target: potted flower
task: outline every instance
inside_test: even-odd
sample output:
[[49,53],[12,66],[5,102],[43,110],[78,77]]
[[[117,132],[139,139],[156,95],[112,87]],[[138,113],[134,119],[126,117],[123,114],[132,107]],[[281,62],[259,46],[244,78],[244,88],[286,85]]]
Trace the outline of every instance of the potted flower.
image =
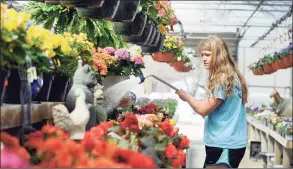
[[107,76],[103,79],[103,87],[104,85],[106,89],[107,88],[121,81],[128,79],[130,75],[138,76],[142,75],[142,70],[140,70],[144,68],[144,60],[142,55],[142,51],[140,47],[136,45],[130,44],[128,44],[128,48],[123,48],[116,50],[112,47],[108,47],[104,48],[108,53],[117,59],[117,61],[111,63],[108,67],[108,72]]
[[273,67],[272,65],[273,61],[273,57],[270,55],[268,55],[264,57],[264,67],[263,67],[265,74],[270,74],[276,71]]
[[[166,39],[165,38],[163,49],[162,47],[161,52],[154,53],[152,56],[153,58],[153,60],[160,62],[173,62],[176,58],[178,54],[179,56],[182,52],[184,47],[182,41],[175,37],[171,36]],[[180,55],[179,57],[181,57]]]

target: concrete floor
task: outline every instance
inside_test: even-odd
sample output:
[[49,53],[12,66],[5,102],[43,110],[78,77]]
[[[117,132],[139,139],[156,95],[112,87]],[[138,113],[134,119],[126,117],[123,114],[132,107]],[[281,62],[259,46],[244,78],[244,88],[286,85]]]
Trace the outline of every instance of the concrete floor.
[[[205,147],[203,142],[204,120],[201,116],[197,114],[193,114],[193,111],[187,103],[180,101],[179,102],[175,117],[174,117],[178,123],[176,124],[179,128],[181,133],[185,134],[190,140],[191,142],[191,146],[188,151],[187,154],[187,161],[186,168],[202,168],[204,163],[205,157]],[[241,162],[239,168],[263,168],[262,163],[263,162],[255,162],[249,159],[249,149],[247,149],[247,150],[244,157]]]

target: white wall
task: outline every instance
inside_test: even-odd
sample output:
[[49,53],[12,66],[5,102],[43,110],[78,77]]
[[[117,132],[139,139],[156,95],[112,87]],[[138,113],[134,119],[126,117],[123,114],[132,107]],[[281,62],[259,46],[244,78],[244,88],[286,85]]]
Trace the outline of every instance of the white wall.
[[[249,96],[252,101],[260,103],[266,103],[269,99],[270,101],[269,96],[273,89],[272,87],[274,86],[279,87],[283,87],[290,86],[292,90],[292,68],[278,70],[278,71],[269,75],[255,76],[252,72],[248,67],[252,62],[258,60],[262,55],[259,48],[239,48],[238,51],[238,63],[240,71],[243,73],[248,84],[249,85],[266,86],[268,87],[249,87]],[[279,92],[282,97],[284,94],[284,89],[282,88],[276,88]],[[287,95],[289,95],[289,91],[287,89]]]

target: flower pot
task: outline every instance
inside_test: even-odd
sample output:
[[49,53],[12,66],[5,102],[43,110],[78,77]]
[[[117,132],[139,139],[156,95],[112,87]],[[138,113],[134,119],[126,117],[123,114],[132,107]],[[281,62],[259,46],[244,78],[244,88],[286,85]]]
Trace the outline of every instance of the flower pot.
[[143,45],[145,45],[150,46],[154,40],[155,36],[157,35],[158,29],[155,28],[158,26],[153,25],[153,27],[151,35],[147,43]]
[[[11,70],[10,71],[10,75],[8,79],[8,84],[6,88],[6,90],[3,97],[3,103],[14,104],[21,104],[20,97],[21,82],[18,69],[13,69]],[[24,103],[28,103],[32,100],[24,99]],[[26,83],[24,82],[28,80],[24,80],[23,83]]]
[[265,74],[263,69],[260,69],[259,71],[259,75],[261,75]]
[[141,12],[139,14],[138,12],[133,22],[127,23],[118,22],[114,22],[112,23],[114,31],[118,34],[120,35],[129,36],[141,36],[143,32],[147,22],[147,15],[146,15]]
[[146,53],[150,53],[150,54],[159,52],[162,48],[164,44],[165,38],[165,36],[160,33],[158,40],[158,42],[156,46],[151,46],[145,45],[141,46],[143,52]]
[[133,43],[134,44],[143,45],[147,44],[147,43],[149,40],[152,34],[151,34],[154,27],[154,26],[150,24],[146,24],[146,25],[143,31],[142,35],[138,36],[123,36],[123,40],[127,42]]
[[120,0],[106,0],[103,5],[99,8],[90,8],[76,7],[77,12],[79,16],[84,17],[86,17],[94,19],[107,19],[109,20],[113,19],[116,13],[120,3]]
[[53,81],[52,81],[50,94],[49,97],[49,101],[54,102],[64,102],[66,94],[67,89],[68,87],[69,77],[65,76],[55,76]]
[[264,72],[265,74],[269,74],[273,73],[274,69],[273,71],[273,68],[271,64],[264,64]]
[[289,54],[289,60],[292,68],[293,64],[293,54]]
[[292,134],[288,135],[290,134],[285,134],[285,139],[288,140],[292,141],[293,139],[292,135],[293,136]]
[[4,95],[5,95],[6,88],[8,85],[8,79],[10,75],[10,70],[1,69],[0,74],[0,100],[1,98],[0,103],[0,107],[2,104]]
[[173,52],[156,52],[158,53],[154,53],[152,56],[153,60],[159,62],[168,62],[166,63],[173,62],[175,60],[175,56]]
[[284,60],[282,59],[284,58],[279,58],[281,59],[277,60],[277,62],[279,65],[281,69],[286,69],[286,65]]
[[258,71],[256,70],[252,70],[252,71],[254,75],[258,75]]
[[290,59],[289,56],[283,56],[282,58],[285,65],[285,68],[288,68],[292,66],[292,63],[290,63]]
[[277,62],[275,60],[272,64],[273,69],[276,70],[276,71],[280,69],[280,68]]
[[62,5],[66,6],[67,7],[81,7],[94,8],[98,8],[103,6],[105,0],[60,0]]
[[178,72],[189,72],[191,69],[189,67],[185,66],[185,62],[181,60],[182,61],[175,61],[171,63],[169,63],[171,67],[172,67]]
[[156,30],[156,34],[151,44],[149,45],[152,46],[157,46],[158,43],[160,39],[160,32],[157,28]]
[[48,4],[60,4],[61,3],[60,0],[45,0],[44,2]]
[[54,76],[50,75],[51,74],[44,73],[43,76],[43,85],[40,92],[38,94],[34,99],[33,97],[33,101],[47,102],[49,99],[52,83],[54,79]]
[[110,87],[122,81],[129,79],[129,76],[109,76],[105,77],[102,81],[102,86],[104,86],[104,90],[105,90]]
[[134,21],[135,18],[140,4],[140,0],[134,0],[136,1],[130,0],[124,0],[122,1],[121,1],[116,13],[115,14],[113,21],[131,22]]

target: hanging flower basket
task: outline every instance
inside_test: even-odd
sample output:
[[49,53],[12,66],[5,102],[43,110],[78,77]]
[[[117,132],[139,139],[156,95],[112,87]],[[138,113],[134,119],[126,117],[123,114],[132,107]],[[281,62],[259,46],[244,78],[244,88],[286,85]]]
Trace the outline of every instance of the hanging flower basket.
[[280,69],[280,65],[278,63],[276,59],[272,64],[272,65],[275,70],[279,70]]
[[112,20],[114,17],[116,13],[120,3],[120,0],[106,0],[100,8],[90,8],[78,7],[76,8],[78,15],[82,17],[86,17],[94,19],[105,19]]
[[0,74],[1,72],[0,76],[1,74],[0,79],[0,100],[1,98],[0,103],[0,107],[2,104],[4,95],[5,95],[6,88],[8,85],[8,79],[10,75],[10,70],[7,70],[1,69]]
[[264,64],[264,73],[266,74],[270,74],[274,72],[274,70],[272,66],[272,64]]
[[150,53],[150,54],[159,52],[162,48],[165,40],[165,36],[163,34],[159,33],[159,35],[157,45],[153,46],[144,45],[141,47],[143,52],[146,53]]
[[174,61],[175,60],[175,56],[173,52],[157,52],[158,53],[154,53],[152,56],[153,60],[159,62],[165,62],[169,63]]
[[146,15],[141,12],[139,13],[138,13],[133,21],[133,22],[126,23],[120,22],[114,22],[112,23],[114,31],[118,34],[120,35],[129,36],[141,36],[143,32],[147,22],[147,15]]
[[61,3],[60,0],[45,0],[44,2],[48,4],[60,4]]
[[151,38],[150,36],[149,41],[144,45],[149,45],[147,46],[151,45],[154,40],[156,35],[157,35],[158,29],[155,28],[158,26],[153,25],[152,33],[151,34]]
[[150,24],[146,24],[146,25],[143,32],[141,36],[123,36],[123,40],[129,43],[131,43],[141,45],[145,45],[149,40],[152,34],[151,34],[154,27],[154,26]]
[[292,62],[290,62],[290,58],[289,55],[287,56],[282,57],[283,62],[285,66],[285,68],[288,68],[292,66]]
[[156,34],[154,39],[150,45],[151,46],[157,46],[158,43],[160,39],[161,34],[160,36],[160,32],[157,28],[156,30]]
[[252,70],[252,71],[254,75],[258,75],[258,70]]
[[98,8],[103,6],[105,0],[58,0],[61,1],[61,4],[67,7],[81,7],[94,8]]
[[113,21],[124,22],[130,22],[134,21],[135,18],[140,4],[140,0],[134,0],[136,1],[130,0],[125,0],[121,1],[116,13],[113,19]]
[[175,61],[171,63],[169,63],[171,67],[172,67],[178,72],[189,72],[191,69],[189,67],[185,66],[185,62],[181,60],[182,61]]
[[49,97],[49,101],[54,102],[64,102],[65,100],[67,89],[68,87],[69,77],[65,76],[55,76],[53,81],[52,84],[50,93]]
[[289,61],[291,65],[292,68],[293,64],[293,54],[291,54],[293,53],[289,54]]
[[276,61],[279,66],[280,69],[286,69],[286,66],[282,58],[281,58]]

